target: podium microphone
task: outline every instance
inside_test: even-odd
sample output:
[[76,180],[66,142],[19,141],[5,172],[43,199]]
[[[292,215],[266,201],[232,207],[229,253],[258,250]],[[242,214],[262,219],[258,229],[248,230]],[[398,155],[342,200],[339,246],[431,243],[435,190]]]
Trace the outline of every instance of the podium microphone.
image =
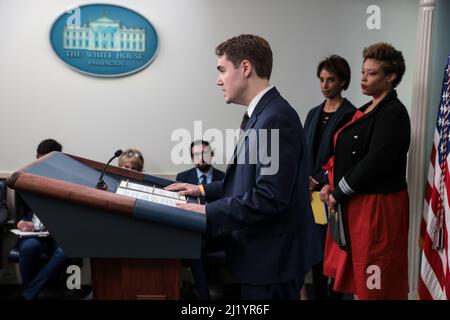
[[103,170],[96,185],[97,190],[98,189],[107,190],[107,186],[105,182],[103,181],[103,177],[105,173],[107,168],[111,162],[111,161],[120,156],[120,155],[124,152],[120,149],[115,152],[113,157],[108,161]]

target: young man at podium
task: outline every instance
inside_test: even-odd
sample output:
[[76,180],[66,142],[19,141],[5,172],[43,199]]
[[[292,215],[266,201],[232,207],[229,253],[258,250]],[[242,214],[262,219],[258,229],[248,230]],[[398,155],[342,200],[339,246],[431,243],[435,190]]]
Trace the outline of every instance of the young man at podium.
[[263,38],[253,35],[241,35],[223,42],[216,48],[219,76],[216,83],[222,90],[227,104],[233,103],[247,107],[241,125],[242,132],[233,158],[226,171],[224,180],[204,185],[177,183],[166,188],[172,191],[178,191],[181,195],[204,196],[208,204],[180,204],[179,207],[206,214],[208,233],[213,236],[227,236],[224,240],[227,260],[234,277],[241,283],[241,299],[297,299],[306,272],[321,259],[321,251],[311,209],[309,196],[306,145],[303,129],[297,113],[269,82],[272,69],[272,53],[269,43]]

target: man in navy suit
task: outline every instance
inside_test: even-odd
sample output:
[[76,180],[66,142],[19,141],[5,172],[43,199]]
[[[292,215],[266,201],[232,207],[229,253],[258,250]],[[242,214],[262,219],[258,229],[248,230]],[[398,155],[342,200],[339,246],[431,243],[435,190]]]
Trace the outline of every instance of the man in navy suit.
[[307,165],[307,151],[303,129],[297,113],[269,82],[272,68],[272,52],[268,41],[254,35],[240,35],[224,42],[216,48],[219,76],[216,83],[222,90],[226,102],[247,106],[241,125],[242,132],[232,160],[228,166],[223,180],[202,186],[178,183],[166,188],[184,195],[205,196],[207,205],[182,204],[178,207],[207,214],[207,232],[213,236],[226,235],[225,245],[227,260],[234,276],[241,284],[241,299],[298,299],[305,273],[309,271],[312,265],[320,261],[322,254],[310,204]]
[[[197,185],[205,185],[209,183],[221,180],[224,178],[224,173],[211,165],[214,153],[208,141],[202,140],[200,141],[192,141],[190,148],[190,152],[192,161],[195,167],[186,171],[179,173],[176,177],[176,181]],[[190,261],[190,265],[193,275],[197,292],[198,298],[202,300],[206,300],[210,298],[208,286],[207,272],[205,267],[205,263],[204,259],[194,259]]]
[[209,183],[224,179],[224,173],[211,165],[211,161],[214,156],[214,152],[211,148],[210,143],[204,140],[199,141],[193,141],[190,148],[191,158],[195,166],[195,167],[186,171],[179,173],[176,177],[176,181],[183,182],[197,185],[201,184],[205,185]]

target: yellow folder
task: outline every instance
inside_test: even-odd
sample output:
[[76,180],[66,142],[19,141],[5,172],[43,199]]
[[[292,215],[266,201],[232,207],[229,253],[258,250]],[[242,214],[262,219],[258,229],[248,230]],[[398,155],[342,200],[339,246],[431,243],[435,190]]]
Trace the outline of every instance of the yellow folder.
[[315,222],[317,224],[325,225],[328,221],[327,220],[327,213],[325,208],[325,204],[320,200],[320,193],[316,191],[315,191],[311,193],[311,204],[314,216]]

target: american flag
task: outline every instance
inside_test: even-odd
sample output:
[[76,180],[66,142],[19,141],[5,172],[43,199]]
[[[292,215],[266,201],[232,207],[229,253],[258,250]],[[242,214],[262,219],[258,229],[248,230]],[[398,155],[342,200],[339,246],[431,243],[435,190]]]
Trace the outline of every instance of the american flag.
[[421,270],[421,275],[419,281],[419,295],[420,299],[431,300],[448,300],[450,297],[450,277],[449,256],[448,252],[449,246],[450,216],[450,175],[449,171],[450,133],[450,55],[447,66],[444,74],[444,78],[433,144],[425,194],[425,203],[423,215],[421,223],[421,237],[423,249],[422,253]]

